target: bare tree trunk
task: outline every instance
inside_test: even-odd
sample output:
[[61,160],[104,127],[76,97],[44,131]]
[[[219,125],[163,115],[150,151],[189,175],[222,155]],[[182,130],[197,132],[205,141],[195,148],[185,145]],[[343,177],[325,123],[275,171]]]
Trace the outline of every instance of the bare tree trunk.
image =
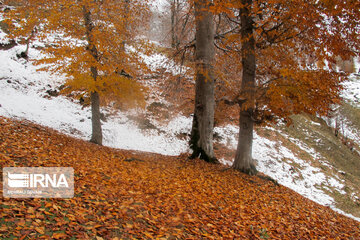
[[30,46],[30,43],[33,37],[35,36],[36,29],[35,26],[30,35],[26,40],[26,48],[24,52],[24,57],[25,55],[27,59],[29,50]]
[[176,2],[177,1],[173,0],[171,2],[171,47],[174,48],[176,47],[176,31],[175,27],[176,23],[175,21],[176,9],[176,5],[175,7]]
[[239,136],[235,159],[232,167],[248,174],[253,175],[257,173],[252,155],[253,132],[254,122],[252,116],[254,110],[255,100],[255,82],[256,66],[255,45],[255,41],[253,33],[254,25],[251,14],[251,10],[252,0],[240,0],[244,7],[240,9],[241,25],[241,36],[242,44],[241,49],[243,72],[242,70],[241,96],[244,100],[240,104]]
[[217,162],[214,156],[213,145],[214,107],[215,109],[214,90],[214,79],[213,66],[212,66],[214,58],[214,30],[213,15],[209,10],[209,0],[200,0],[195,2],[196,32],[196,48],[195,52],[196,68],[195,106],[193,122],[190,142],[190,146],[193,151],[192,158],[200,157],[202,159],[209,162]]
[[100,118],[101,117],[100,108],[100,98],[98,92],[97,93],[96,91],[91,93],[91,103],[92,123],[92,135],[90,141],[91,142],[100,145],[102,145],[102,130]]
[[172,48],[177,49],[178,49],[180,43],[179,34],[179,20],[180,4],[179,0],[172,0],[171,3],[171,44]]
[[124,25],[125,32],[124,35],[124,39],[122,43],[121,50],[124,51],[125,51],[126,40],[128,39],[128,33],[130,29],[129,23],[130,5],[130,0],[125,0],[124,5],[124,14],[123,18],[125,19],[124,23],[125,27]]
[[[90,141],[98,145],[102,145],[102,130],[100,116],[101,115],[100,110],[100,97],[98,92],[94,91],[91,94],[91,101],[92,123],[92,135]],[[91,13],[84,5],[83,9],[86,32],[88,43],[88,49],[90,53],[96,61],[99,61],[98,52],[93,39],[92,31],[94,27],[91,18]],[[98,73],[97,67],[93,66],[90,68],[93,81],[97,81]]]

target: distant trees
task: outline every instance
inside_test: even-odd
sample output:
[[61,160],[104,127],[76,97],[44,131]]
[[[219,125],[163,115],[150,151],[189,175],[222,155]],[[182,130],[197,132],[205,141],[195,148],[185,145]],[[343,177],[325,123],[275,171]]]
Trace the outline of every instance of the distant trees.
[[[43,49],[46,57],[37,62],[49,64],[45,69],[67,75],[67,84],[72,91],[80,90],[85,91],[91,96],[92,130],[91,142],[102,145],[102,133],[100,117],[100,100],[120,102],[129,107],[144,104],[143,95],[144,88],[133,78],[128,76],[136,76],[136,70],[145,69],[136,50],[141,47],[144,40],[137,38],[137,25],[145,20],[149,11],[147,1],[127,0],[122,1],[114,0],[107,0],[103,1],[97,0],[63,0],[53,1],[36,0],[28,1],[11,11],[8,16],[12,19],[13,26],[17,29],[28,29],[26,34],[37,25],[40,29],[38,38],[50,46]],[[21,31],[13,31],[14,35],[22,35]]]
[[[47,5],[43,0],[25,1],[23,0],[15,1],[8,0],[3,2],[6,7],[4,11],[8,19],[4,21],[8,29],[8,33],[10,38],[15,39],[22,42],[26,44],[26,48],[19,56],[27,58],[30,45],[36,34],[40,29],[42,23],[46,17],[48,13],[45,9],[47,9]],[[16,23],[10,21],[15,19]],[[13,40],[15,44],[17,41]],[[44,11],[40,10],[44,8]]]
[[170,0],[171,18],[171,45],[174,49],[178,47],[179,43],[178,28],[180,27],[179,24],[180,5],[180,1],[178,0]]

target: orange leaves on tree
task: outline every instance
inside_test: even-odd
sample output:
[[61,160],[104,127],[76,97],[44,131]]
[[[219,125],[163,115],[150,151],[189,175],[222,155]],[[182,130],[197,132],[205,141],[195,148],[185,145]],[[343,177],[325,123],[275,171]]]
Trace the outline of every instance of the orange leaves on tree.
[[[355,1],[347,3],[340,1],[319,1],[315,3],[300,1],[293,1],[273,0],[259,3],[253,0],[250,13],[254,22],[254,34],[256,50],[256,109],[261,111],[265,114],[276,115],[283,119],[290,115],[303,112],[322,115],[327,115],[333,103],[339,103],[339,94],[341,90],[341,82],[345,80],[348,74],[344,72],[337,72],[335,64],[337,58],[347,59],[359,54],[360,41],[358,37],[358,20],[360,13],[353,10],[360,4]],[[217,62],[218,84],[225,84],[217,88],[222,90],[220,99],[234,99],[234,96],[239,95],[239,89],[241,85],[241,72],[248,69],[242,69],[241,62],[240,49],[243,43],[250,40],[244,37],[241,41],[239,33],[241,26],[239,11],[242,6],[235,7],[241,1],[214,1],[216,12],[223,14],[218,18]],[[229,10],[233,11],[233,14],[228,14]],[[226,111],[226,107],[218,111]],[[225,25],[226,19],[229,19]]]
[[[139,26],[139,19],[145,20],[148,16],[149,10],[147,1],[121,1],[109,0],[100,2],[87,0],[77,1],[52,1],[42,6],[43,0],[36,1],[21,1],[19,5],[10,10],[7,18],[14,20],[21,19],[16,23],[17,29],[28,32],[28,24],[33,28],[38,26],[37,37],[48,46],[42,49],[45,53],[44,58],[34,60],[43,66],[42,70],[52,71],[65,75],[68,80],[67,84],[74,90],[78,90],[90,92],[98,90],[105,102],[111,101],[120,102],[125,101],[124,106],[144,106],[144,93],[146,89],[138,79],[138,73],[142,74],[148,70],[138,53],[147,47],[145,40],[137,38]],[[95,82],[90,68],[96,69],[98,75]],[[85,24],[87,20],[83,9],[89,14],[89,25]],[[24,35],[20,32],[12,31],[13,35]],[[141,28],[146,27],[142,24]]]

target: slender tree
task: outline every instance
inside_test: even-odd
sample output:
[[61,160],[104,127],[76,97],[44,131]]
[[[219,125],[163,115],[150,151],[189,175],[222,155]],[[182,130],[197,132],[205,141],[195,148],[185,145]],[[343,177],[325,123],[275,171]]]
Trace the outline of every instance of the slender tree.
[[177,34],[178,34],[177,30],[179,21],[179,1],[177,0],[171,0],[170,4],[171,12],[171,45],[173,49],[177,48],[178,42],[178,38]]
[[[91,107],[92,119],[92,135],[90,141],[96,144],[102,145],[102,131],[100,117],[101,117],[100,108],[100,97],[98,91],[94,90],[90,92]],[[84,4],[83,9],[83,15],[86,31],[85,30],[87,42],[87,49],[96,62],[96,64],[100,62],[99,54],[97,48],[95,44],[95,40],[93,35],[94,25],[93,21],[91,17],[91,13]],[[96,66],[91,66],[90,68],[91,76],[94,82],[96,82],[98,75],[98,71]]]

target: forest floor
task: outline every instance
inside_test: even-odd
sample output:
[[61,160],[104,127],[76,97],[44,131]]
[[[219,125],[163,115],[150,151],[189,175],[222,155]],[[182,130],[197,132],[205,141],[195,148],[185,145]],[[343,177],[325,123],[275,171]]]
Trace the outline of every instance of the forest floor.
[[48,128],[25,121],[19,121],[0,117],[0,153],[1,167],[73,167],[75,174],[75,197],[68,199],[24,199],[0,198],[0,239],[180,239],[360,239],[360,223],[333,211],[328,207],[322,206],[285,187],[255,176],[248,176],[222,165],[209,164],[199,160],[188,160],[186,153],[175,157],[136,151],[121,150],[98,146],[85,141],[70,137]]

